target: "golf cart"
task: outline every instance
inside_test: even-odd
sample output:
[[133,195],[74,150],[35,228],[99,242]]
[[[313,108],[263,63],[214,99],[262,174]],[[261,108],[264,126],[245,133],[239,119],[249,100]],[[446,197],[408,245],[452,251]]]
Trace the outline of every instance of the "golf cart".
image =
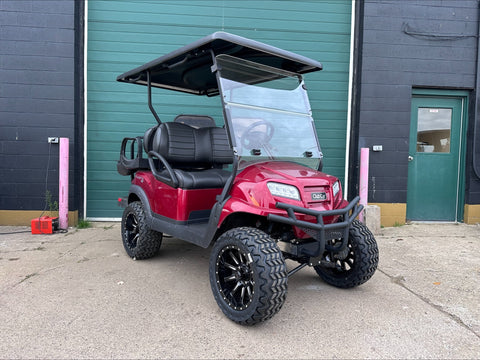
[[[302,74],[322,70],[320,62],[277,48],[224,32],[217,32],[119,76],[118,81],[143,85],[148,88],[148,105],[157,123],[142,136],[125,138],[122,142],[117,168],[119,173],[131,177],[131,185],[128,196],[119,200],[125,206],[121,226],[123,245],[128,255],[136,260],[153,257],[160,250],[163,233],[205,248],[212,245],[209,267],[210,281],[214,297],[224,314],[233,321],[249,325],[269,319],[280,310],[286,298],[288,277],[307,266],[313,267],[324,281],[337,287],[348,288],[360,285],[372,277],[378,264],[378,245],[369,229],[356,219],[362,210],[358,196],[350,202],[343,199],[341,184],[337,178],[322,172],[322,155]],[[179,115],[173,121],[162,122],[154,108],[152,100],[152,87],[208,96],[219,96],[223,105],[224,125],[218,127],[212,117],[204,115]],[[285,259],[296,261],[297,266],[288,271]]]

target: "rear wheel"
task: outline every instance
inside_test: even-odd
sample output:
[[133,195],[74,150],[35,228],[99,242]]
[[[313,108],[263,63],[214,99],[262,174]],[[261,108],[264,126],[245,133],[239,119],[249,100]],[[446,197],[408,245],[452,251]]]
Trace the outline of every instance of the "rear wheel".
[[252,325],[270,318],[280,310],[286,298],[287,290],[287,272],[284,257],[272,238],[262,231],[255,228],[243,227],[230,230],[223,234],[214,245],[210,258],[210,281],[214,297],[221,309],[228,318],[240,324]]
[[161,247],[162,239],[162,233],[154,231],[148,228],[144,211],[142,204],[137,201],[129,204],[125,209],[123,214],[121,228],[123,245],[128,255],[133,258],[138,260],[150,258],[156,255]]
[[334,267],[318,266],[314,267],[319,276],[326,282],[334,286],[341,288],[351,288],[363,284],[371,278],[376,270],[379,257],[377,244],[373,235],[367,227],[356,219],[352,224],[349,233],[349,241],[346,249],[340,253],[331,253],[327,255],[329,261],[334,263]]

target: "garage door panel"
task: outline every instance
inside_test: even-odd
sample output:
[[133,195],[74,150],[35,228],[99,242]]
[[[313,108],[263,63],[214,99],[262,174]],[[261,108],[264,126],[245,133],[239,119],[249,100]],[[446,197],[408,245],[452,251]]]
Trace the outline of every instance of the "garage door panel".
[[[128,190],[130,178],[121,176],[115,171],[122,137],[137,136],[156,123],[147,106],[147,87],[116,83],[116,77],[122,73],[198,39],[213,32],[222,30],[268,43],[318,60],[324,64],[324,72],[306,75],[313,113],[323,151],[329,157],[324,170],[343,178],[345,155],[345,138],[347,103],[351,4],[351,0],[311,1],[161,1],[104,1],[97,0],[88,2],[87,91],[87,185],[86,216],[97,218],[120,218],[122,211],[116,204],[116,197],[125,195]],[[212,115],[219,125],[223,123],[219,98],[205,98],[163,90],[153,89],[153,103],[158,114],[163,121],[172,121],[178,113]]]

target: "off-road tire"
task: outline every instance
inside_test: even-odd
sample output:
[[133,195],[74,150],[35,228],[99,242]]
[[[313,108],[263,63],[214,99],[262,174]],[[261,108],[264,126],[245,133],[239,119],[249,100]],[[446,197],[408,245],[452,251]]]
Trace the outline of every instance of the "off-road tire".
[[227,317],[233,321],[245,325],[252,325],[269,319],[280,310],[286,299],[288,275],[284,258],[275,241],[268,235],[259,229],[247,227],[233,228],[221,235],[213,247],[210,258],[209,268],[211,288],[215,299],[220,308]]
[[[371,278],[376,270],[378,264],[379,256],[377,244],[373,235],[367,227],[356,219],[352,224],[349,232],[348,253],[345,259],[336,259],[336,268],[323,267],[319,265],[314,267],[319,276],[327,283],[336,287],[343,288],[351,288],[363,284]],[[335,254],[329,254],[330,259],[334,258]]]
[[129,204],[125,209],[122,217],[121,230],[123,244],[126,251],[130,257],[138,260],[151,258],[157,254],[161,246],[162,240],[162,233],[154,231],[148,228],[146,221],[145,213],[141,202],[136,201]]

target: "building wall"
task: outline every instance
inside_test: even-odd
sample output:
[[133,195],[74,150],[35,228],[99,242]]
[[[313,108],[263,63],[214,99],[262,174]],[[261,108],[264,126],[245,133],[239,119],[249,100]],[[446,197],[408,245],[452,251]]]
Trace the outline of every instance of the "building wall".
[[[45,199],[46,189],[52,193],[52,201],[58,201],[58,145],[49,145],[46,139],[51,136],[70,138],[70,202],[72,211],[79,205],[75,190],[75,163],[72,157],[76,150],[75,117],[75,17],[75,0],[40,1],[34,0],[11,1],[0,0],[0,171],[0,224],[10,223],[8,211],[27,211],[30,218],[45,208]],[[15,212],[15,218],[22,218],[21,213]]]
[[[478,2],[474,0],[446,0],[442,1],[416,0],[406,1],[384,0],[366,0],[362,2],[361,35],[359,90],[360,100],[355,119],[359,121],[358,134],[358,144],[354,144],[358,149],[375,145],[383,145],[383,152],[370,152],[369,202],[384,204],[397,203],[404,210],[407,196],[408,155],[412,87],[433,88],[464,89],[470,90],[471,108],[474,109],[477,65]],[[473,147],[474,124],[480,122],[474,111],[470,111],[468,122],[469,126],[467,136],[466,193],[465,200],[467,204],[480,204],[480,181],[473,173],[473,160],[471,154]],[[352,176],[358,176],[358,171],[354,171]],[[354,161],[358,164],[358,157]]]

